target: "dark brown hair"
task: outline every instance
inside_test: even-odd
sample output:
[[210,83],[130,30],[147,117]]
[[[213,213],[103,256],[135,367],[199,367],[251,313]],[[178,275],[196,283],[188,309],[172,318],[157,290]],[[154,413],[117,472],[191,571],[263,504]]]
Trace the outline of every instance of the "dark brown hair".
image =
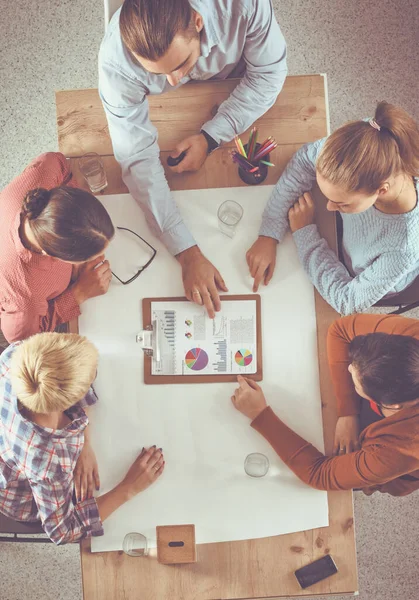
[[125,0],[120,13],[120,31],[123,43],[132,54],[151,61],[156,61],[166,54],[175,36],[179,33],[183,33],[187,36],[193,37],[196,33],[191,26],[193,11],[188,0]]
[[364,391],[369,397],[381,404],[389,405],[407,402],[419,398],[419,340],[409,336],[381,333],[372,333],[367,335],[357,336],[351,341],[349,348],[350,357],[352,364],[356,370],[359,380]]
[[76,188],[62,186],[48,190],[41,188],[30,191],[24,199],[21,213],[23,217],[29,221],[31,231],[37,243],[48,255],[65,261],[80,262],[86,261],[103,251],[107,243],[114,236],[114,229],[111,219],[104,207],[95,196],[83,190]]
[[317,161],[316,167],[319,173],[327,180],[336,185],[342,186],[346,191],[350,192],[362,190],[368,193],[374,193],[389,177],[404,173],[412,177],[419,175],[419,126],[412,117],[402,109],[385,102],[380,102],[376,109],[374,119],[380,130],[372,127],[368,121],[359,121],[351,122],[336,130],[326,141]]

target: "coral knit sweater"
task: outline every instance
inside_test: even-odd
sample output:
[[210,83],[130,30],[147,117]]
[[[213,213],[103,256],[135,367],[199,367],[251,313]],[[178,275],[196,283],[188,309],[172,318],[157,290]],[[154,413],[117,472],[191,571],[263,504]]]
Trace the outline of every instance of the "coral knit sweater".
[[0,323],[3,334],[9,343],[26,338],[39,332],[52,331],[60,324],[77,317],[80,313],[79,307],[69,287],[72,274],[72,265],[51,257],[29,251],[23,246],[19,236],[20,212],[24,198],[28,191],[40,187],[49,189],[62,185],[72,185],[70,172],[65,157],[59,153],[46,153],[33,160],[29,166],[0,193]]
[[[301,480],[313,487],[324,490],[343,490],[358,488],[377,490],[396,496],[403,496],[419,489],[419,406],[403,408],[392,415],[371,424],[363,430],[360,437],[361,450],[345,455],[327,457],[290,429],[267,406],[251,425],[267,439],[281,458]],[[419,321],[399,316],[358,314],[340,319],[331,326],[328,335],[328,351],[329,363],[337,401],[338,416],[359,415],[361,402],[367,402],[356,394],[348,369],[350,341],[356,336],[376,332],[409,336],[419,339]]]

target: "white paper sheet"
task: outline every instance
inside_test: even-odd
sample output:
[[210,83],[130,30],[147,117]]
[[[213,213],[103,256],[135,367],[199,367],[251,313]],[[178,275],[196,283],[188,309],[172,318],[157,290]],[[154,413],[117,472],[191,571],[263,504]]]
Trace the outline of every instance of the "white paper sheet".
[[[124,535],[132,530],[143,533],[154,547],[156,525],[195,523],[197,544],[263,537],[310,529],[328,525],[327,494],[307,487],[280,461],[267,442],[249,426],[249,420],[235,410],[230,400],[236,384],[228,383],[146,386],[143,382],[143,353],[135,338],[142,327],[141,302],[142,297],[182,296],[183,292],[180,267],[148,230],[141,210],[129,195],[100,197],[116,224],[133,229],[159,250],[152,265],[132,284],[125,286],[113,281],[107,295],[87,301],[82,308],[80,331],[94,342],[101,353],[96,388],[100,401],[91,413],[92,444],[97,454],[101,479],[101,493],[105,493],[119,482],[142,447],[155,444],[164,448],[167,469],[157,483],[117,510],[104,524],[105,535],[92,540],[92,551],[121,550]],[[269,403],[285,422],[322,451],[323,443],[317,355],[316,325],[313,289],[300,265],[292,238],[288,236],[279,248],[276,272],[269,286],[261,288],[264,367],[263,389]],[[204,252],[220,270],[232,294],[251,294],[252,283],[245,260],[246,251],[256,238],[263,210],[272,188],[264,187],[175,192],[175,197],[187,223]],[[244,216],[234,239],[227,238],[217,228],[217,208],[226,199],[238,200],[244,209]],[[265,478],[253,479],[244,474],[243,464],[246,454],[259,451],[269,457],[271,468]]]
[[187,302],[156,302],[151,305],[152,321],[158,323],[160,358],[152,360],[152,374],[171,375],[201,375],[252,374],[257,372],[257,312],[256,301],[249,300],[225,301],[213,320],[209,318],[205,307]]

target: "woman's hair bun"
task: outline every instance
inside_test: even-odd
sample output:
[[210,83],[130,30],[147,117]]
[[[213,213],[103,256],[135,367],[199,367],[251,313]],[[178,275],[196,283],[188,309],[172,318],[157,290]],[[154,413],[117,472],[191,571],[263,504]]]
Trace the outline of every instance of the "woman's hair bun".
[[49,201],[50,197],[50,192],[43,188],[38,188],[28,192],[23,202],[22,212],[29,220],[33,220],[37,218],[42,212],[47,205]]

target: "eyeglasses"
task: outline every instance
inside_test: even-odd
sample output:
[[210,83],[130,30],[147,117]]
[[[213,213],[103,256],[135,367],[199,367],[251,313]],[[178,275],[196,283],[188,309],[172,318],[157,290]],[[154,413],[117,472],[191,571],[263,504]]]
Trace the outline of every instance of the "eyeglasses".
[[121,280],[112,270],[112,274],[122,285],[127,285],[131,283],[138,278],[145,269],[150,266],[156,256],[157,250],[153,247],[144,239],[133,231],[127,228],[123,227],[117,227],[117,229],[122,231],[126,231],[132,234],[142,241],[147,246],[152,250],[152,255],[145,265],[141,267],[135,275],[126,281]]

